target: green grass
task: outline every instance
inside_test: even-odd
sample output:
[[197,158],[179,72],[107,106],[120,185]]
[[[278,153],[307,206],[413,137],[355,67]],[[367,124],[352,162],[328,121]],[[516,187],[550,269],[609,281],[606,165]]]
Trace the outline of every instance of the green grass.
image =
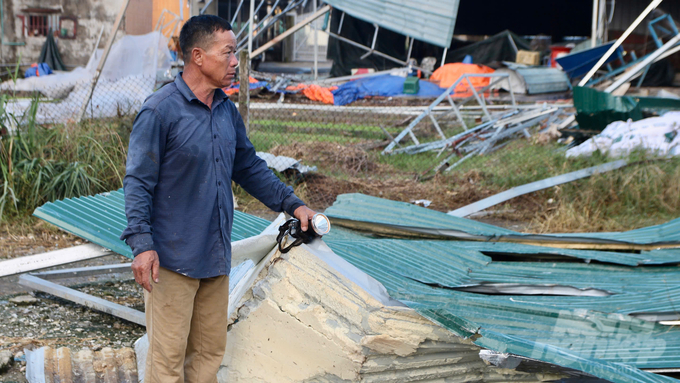
[[311,135],[308,133],[299,132],[285,133],[274,133],[257,130],[250,133],[250,139],[257,151],[268,151],[272,148],[278,145],[289,145],[295,142],[329,142],[343,144],[342,145],[359,143],[364,141],[366,139],[354,137],[331,135]]
[[389,155],[381,155],[379,154],[376,156],[379,163],[386,164],[403,171],[416,174],[421,175],[434,167],[446,157],[442,156],[438,157],[436,152],[431,151],[412,155],[402,153]]
[[[535,205],[524,211],[523,219],[533,221],[535,230],[545,232],[576,231],[618,231],[665,222],[680,216],[680,158],[665,159],[655,158],[640,152],[634,152],[627,159],[631,165],[624,168],[600,174],[540,191],[529,196]],[[476,172],[478,181],[475,187],[500,191],[532,182],[616,160],[596,154],[592,157],[568,159],[558,144],[536,145],[517,140],[499,151],[486,156],[473,157],[456,168],[449,175],[453,190],[463,175]],[[520,198],[508,201],[505,205],[510,208],[521,208]]]
[[504,188],[508,188],[525,184],[554,176],[613,161],[612,159],[602,156],[597,153],[591,157],[567,159],[561,145],[555,143],[547,145],[537,145],[521,140],[515,140],[506,146],[491,154],[480,156],[473,156],[451,171],[452,174],[463,174],[473,170],[481,171],[489,177],[484,177],[485,184]]
[[49,201],[77,196],[88,195],[120,188],[125,171],[125,163],[129,133],[131,128],[131,117],[122,119],[86,121],[80,124],[62,124],[51,126],[40,126],[28,123],[20,126],[14,135],[4,135],[0,144],[0,220],[19,219],[23,216],[30,215],[35,208]]

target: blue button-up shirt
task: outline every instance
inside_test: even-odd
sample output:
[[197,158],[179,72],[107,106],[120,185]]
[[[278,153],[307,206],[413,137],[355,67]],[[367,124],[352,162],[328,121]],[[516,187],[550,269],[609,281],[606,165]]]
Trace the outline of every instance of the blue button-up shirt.
[[222,90],[215,90],[212,108],[199,101],[181,77],[181,72],[173,82],[160,89],[146,100],[135,120],[131,134],[124,181],[125,207],[128,225],[121,236],[130,246],[135,256],[147,250],[154,250],[159,254],[160,266],[193,278],[206,278],[228,274],[231,267],[231,233],[233,218],[232,180],[273,210],[291,213],[304,203],[295,196],[292,189],[280,181],[257,155],[252,144],[247,137],[243,121],[235,106]]

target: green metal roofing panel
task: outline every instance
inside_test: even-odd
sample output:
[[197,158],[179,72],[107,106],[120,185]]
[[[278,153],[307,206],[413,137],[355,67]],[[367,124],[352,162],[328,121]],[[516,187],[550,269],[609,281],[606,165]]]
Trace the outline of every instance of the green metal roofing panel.
[[[680,327],[661,325],[659,321],[680,320],[680,248],[626,252],[566,249],[496,241],[503,236],[537,237],[445,214],[408,204],[355,194],[342,195],[326,212],[333,222],[367,231],[360,234],[345,230],[337,235],[332,232],[324,239],[334,252],[383,284],[392,298],[399,300],[434,322],[482,347],[523,356],[575,369],[615,382],[664,382],[677,380],[641,370],[648,369],[680,368]],[[678,241],[680,237],[679,219],[666,224],[620,233],[551,234],[540,237],[555,238],[595,239],[616,242],[647,243]],[[452,232],[454,240],[393,239],[381,238],[394,228],[416,228],[413,238],[430,229]],[[497,289],[497,293],[480,293],[489,287]],[[460,232],[468,234],[469,241],[463,241]],[[601,295],[589,295],[595,288]],[[479,240],[478,236],[486,236],[486,242]]]
[[538,262],[543,258],[554,258],[554,256],[578,258],[586,262],[594,261],[632,266],[645,265],[680,264],[680,249],[665,249],[649,251],[633,252],[623,252],[592,250],[579,250],[540,246],[528,245],[517,243],[491,242],[450,241],[452,246],[474,250],[487,254],[534,256]]
[[457,17],[459,0],[326,0],[328,4],[355,17],[370,23],[374,23],[382,27],[414,38],[418,40],[423,41],[446,48],[450,46]]
[[333,205],[326,209],[325,214],[333,220],[359,221],[389,225],[429,229],[429,228],[446,229],[478,236],[495,236],[517,234],[517,232],[491,225],[463,218],[450,216],[443,213],[407,203],[388,200],[356,193],[339,195]]
[[[493,262],[491,258],[477,251],[450,246],[452,241],[382,239],[346,240],[329,238],[325,242],[339,255],[383,284],[392,298],[400,300],[426,317],[481,346],[500,352],[507,352],[572,368],[615,382],[655,382],[675,380],[645,372],[639,369],[680,367],[680,329],[637,318],[627,313],[673,310],[680,302],[680,270],[676,267],[637,267],[596,264],[509,262]],[[599,297],[511,295],[489,295],[458,291],[451,286],[466,286],[488,280],[538,285],[553,284],[571,284],[581,286],[594,286],[616,291],[614,295]]]
[[[127,244],[119,238],[127,224],[124,208],[124,200],[123,189],[91,196],[73,198],[47,203],[35,210],[34,215],[77,236],[127,257],[133,258],[131,250]],[[244,213],[235,210],[232,232],[232,242],[259,234],[270,224],[267,220]]]
[[456,217],[407,203],[387,200],[360,194],[344,194],[339,196],[334,204],[325,211],[326,215],[337,225],[363,230],[374,230],[384,235],[404,235],[443,238],[447,237],[452,239],[497,242],[517,242],[535,244],[549,244],[561,247],[610,248],[647,250],[659,247],[680,247],[680,218],[664,224],[620,233],[578,233],[556,234],[530,234],[517,232],[459,217]]

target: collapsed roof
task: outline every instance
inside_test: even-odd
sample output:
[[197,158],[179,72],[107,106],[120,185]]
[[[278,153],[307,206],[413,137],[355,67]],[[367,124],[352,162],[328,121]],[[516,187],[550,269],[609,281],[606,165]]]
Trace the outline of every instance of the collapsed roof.
[[[236,322],[231,325],[229,350],[222,370],[223,378],[247,380],[267,371],[288,371],[292,374],[335,381],[340,379],[399,380],[407,373],[415,380],[457,376],[473,370],[478,381],[498,373],[486,370],[469,356],[482,348],[543,362],[562,368],[542,371],[566,374],[575,371],[615,382],[658,382],[675,380],[649,371],[680,371],[676,350],[680,347],[680,331],[675,326],[680,318],[675,300],[680,298],[680,220],[627,232],[529,235],[406,204],[358,194],[343,195],[325,212],[336,226],[322,241],[281,256],[274,249],[255,269],[260,281],[237,304]],[[38,216],[80,236],[128,256],[117,237],[124,221],[121,191],[98,196],[59,201],[37,209]],[[299,348],[289,347],[292,335],[311,339]],[[266,226],[265,220],[238,213],[258,227]]]

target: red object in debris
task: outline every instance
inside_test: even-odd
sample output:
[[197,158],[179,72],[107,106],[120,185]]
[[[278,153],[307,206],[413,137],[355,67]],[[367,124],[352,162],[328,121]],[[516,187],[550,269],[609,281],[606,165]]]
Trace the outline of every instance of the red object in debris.
[[557,62],[556,63],[556,58],[569,54],[572,49],[571,47],[559,46],[551,46],[550,67],[561,68]]
[[357,68],[355,73],[351,74],[354,75],[359,75],[372,73],[370,71],[370,68]]

